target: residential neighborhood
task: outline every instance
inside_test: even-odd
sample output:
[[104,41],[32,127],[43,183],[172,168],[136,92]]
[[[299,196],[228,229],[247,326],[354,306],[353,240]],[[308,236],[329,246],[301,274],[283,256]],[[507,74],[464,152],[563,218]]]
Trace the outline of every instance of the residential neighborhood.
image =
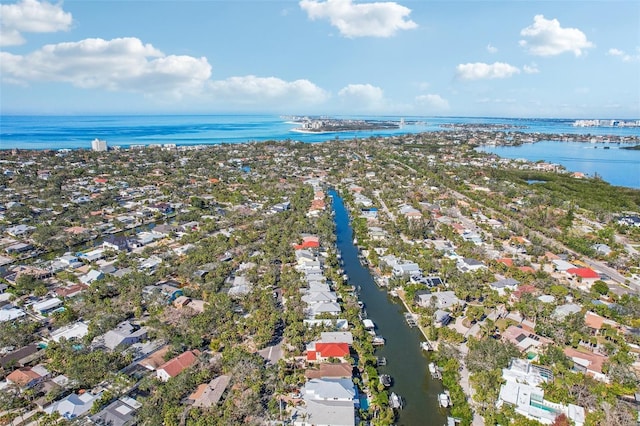
[[[290,141],[199,146],[150,146],[101,151],[0,150],[0,424],[197,425],[266,424],[327,425],[390,425],[410,416],[417,402],[399,391],[401,372],[385,381],[402,362],[394,334],[380,334],[386,318],[367,306],[363,281],[350,274],[354,266],[340,247],[357,249],[357,264],[371,276],[374,291],[384,293],[387,310],[402,319],[407,329],[416,327],[425,345],[408,347],[428,369],[410,372],[416,382],[428,378],[448,404],[431,399],[437,421],[466,425],[513,424],[636,425],[640,408],[640,259],[640,192],[611,186],[596,179],[577,179],[557,166],[502,159],[473,149],[495,133],[458,129],[454,132],[303,144]],[[342,202],[349,216],[340,224],[334,207]],[[336,235],[342,225],[353,230],[347,239]],[[390,351],[383,360],[380,347]]]

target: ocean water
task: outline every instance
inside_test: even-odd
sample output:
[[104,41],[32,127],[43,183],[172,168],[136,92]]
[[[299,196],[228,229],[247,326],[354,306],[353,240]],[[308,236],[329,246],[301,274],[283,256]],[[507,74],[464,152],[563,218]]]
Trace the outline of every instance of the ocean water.
[[[584,135],[587,140],[589,135],[640,135],[640,128],[620,127],[572,127],[573,119],[524,119],[500,118],[431,117],[347,116],[334,118],[348,118],[399,121],[403,117],[406,124],[399,129],[348,132],[302,133],[292,130],[298,126],[277,115],[172,115],[80,116],[33,116],[1,115],[0,120],[0,149],[67,149],[90,148],[92,139],[105,139],[110,146],[120,146],[160,144],[193,145],[231,143],[274,140],[290,140],[312,143],[336,139],[340,140],[448,130],[442,126],[446,124],[497,124],[517,127],[509,129],[527,133],[560,133]],[[610,150],[594,149],[594,144],[550,142],[524,145],[520,147],[488,147],[482,148],[508,158],[525,158],[532,161],[543,160],[558,163],[573,171],[579,171],[589,174],[597,173],[612,184],[640,188],[640,151],[618,150],[614,144]]]
[[598,175],[604,180],[614,185],[640,189],[640,150],[630,150],[620,149],[624,146],[632,146],[636,144],[594,143],[572,142],[542,141],[537,143],[517,146],[485,146],[477,148],[478,151],[495,154],[504,158],[517,159],[521,158],[531,161],[542,161],[563,165],[567,170],[583,173],[590,176]]

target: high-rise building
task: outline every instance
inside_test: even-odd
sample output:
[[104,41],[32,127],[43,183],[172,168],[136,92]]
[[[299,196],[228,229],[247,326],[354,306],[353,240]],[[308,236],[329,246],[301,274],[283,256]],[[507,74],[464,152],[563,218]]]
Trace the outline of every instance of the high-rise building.
[[92,150],[100,152],[107,151],[107,143],[105,140],[101,140],[96,138],[92,142]]

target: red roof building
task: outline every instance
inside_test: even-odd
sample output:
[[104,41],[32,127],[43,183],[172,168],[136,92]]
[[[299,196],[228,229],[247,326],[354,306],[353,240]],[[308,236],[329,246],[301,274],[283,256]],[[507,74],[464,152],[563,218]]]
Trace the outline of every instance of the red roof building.
[[187,351],[168,361],[162,365],[157,369],[157,377],[161,380],[166,382],[171,378],[176,376],[195,363],[200,352],[197,349],[192,351]]
[[307,361],[322,361],[328,358],[337,358],[342,359],[349,355],[349,344],[345,343],[328,343],[317,342],[310,344],[307,350]]
[[513,260],[510,258],[501,258],[496,260],[497,263],[501,263],[509,267],[513,266]]
[[589,268],[571,268],[566,270],[566,272],[571,275],[584,279],[600,279],[600,275],[596,272],[593,270]]

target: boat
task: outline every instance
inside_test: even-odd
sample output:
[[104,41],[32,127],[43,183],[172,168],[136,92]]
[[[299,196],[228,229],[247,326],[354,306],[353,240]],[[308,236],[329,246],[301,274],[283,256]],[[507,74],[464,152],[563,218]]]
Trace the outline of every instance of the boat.
[[385,340],[384,337],[377,335],[373,337],[372,341],[372,345],[377,346],[381,346],[385,344]]
[[433,349],[431,345],[428,341],[422,341],[420,344],[420,348],[423,350],[428,351],[432,351]]
[[438,396],[438,400],[439,404],[442,408],[445,408],[449,406],[451,401],[450,400],[449,393],[448,391],[444,391],[444,392],[439,394]]
[[442,379],[441,371],[438,368],[435,363],[431,362],[430,362],[428,366],[429,371],[433,379],[438,379],[438,380]]
[[404,314],[407,324],[411,327],[415,327],[418,325],[416,320],[413,314],[411,313],[407,312]]
[[392,392],[389,398],[389,404],[391,408],[396,409],[402,409],[403,404],[402,399],[401,397],[394,392]]
[[390,375],[386,374],[383,374],[379,376],[379,382],[386,387],[387,387],[391,386],[392,382],[392,379]]

